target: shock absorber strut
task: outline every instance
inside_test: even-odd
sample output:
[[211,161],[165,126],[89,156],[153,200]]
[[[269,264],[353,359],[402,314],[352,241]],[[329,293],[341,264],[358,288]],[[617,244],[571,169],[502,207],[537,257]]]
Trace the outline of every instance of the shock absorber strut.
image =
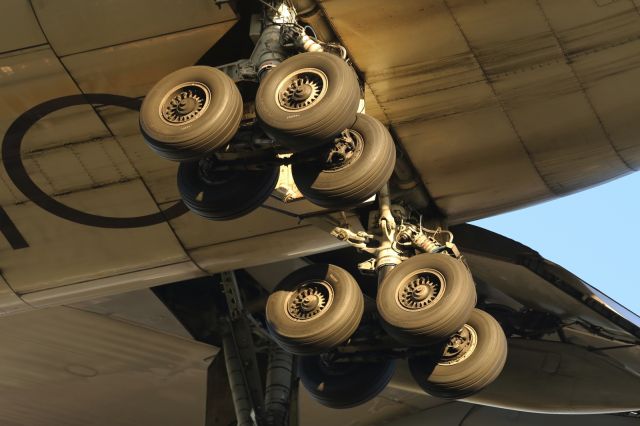
[[401,205],[392,205],[388,184],[385,184],[378,193],[378,201],[379,205],[377,221],[370,221],[369,226],[373,235],[363,231],[356,233],[344,227],[335,227],[331,233],[337,238],[364,252],[372,254],[374,257],[357,265],[362,273],[377,273],[380,284],[388,272],[403,261],[416,254],[416,252],[433,253],[445,252],[457,258],[462,258],[461,254],[453,242],[453,236],[450,231],[439,228],[434,230],[422,227],[422,219],[418,220],[414,217]]
[[281,33],[283,25],[292,25],[296,23],[296,16],[295,9],[289,6],[285,1],[275,3],[277,5],[269,4],[265,4],[264,12],[263,27],[260,37],[257,41],[249,60],[255,67],[259,81],[268,70],[276,66],[287,57],[287,53],[281,42]]
[[391,211],[391,205],[389,187],[387,182],[378,193],[379,207],[380,216],[379,220],[379,224],[381,231],[381,239],[380,246],[376,253],[375,268],[378,275],[378,281],[380,284],[390,270],[401,262],[401,259],[394,247],[395,236],[396,232],[396,222]]

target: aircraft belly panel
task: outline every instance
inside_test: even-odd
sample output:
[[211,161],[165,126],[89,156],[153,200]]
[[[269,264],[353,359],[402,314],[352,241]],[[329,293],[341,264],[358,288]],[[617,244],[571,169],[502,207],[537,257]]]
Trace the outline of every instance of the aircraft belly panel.
[[32,2],[34,11],[47,37],[56,53],[61,56],[87,51],[186,30],[235,19],[235,15],[228,4],[219,5],[208,1],[141,0],[133,2],[127,0],[91,1],[89,8],[86,0],[67,0],[60,4],[53,4],[46,0],[36,0]]
[[608,180],[630,171],[612,145],[609,135],[600,123],[589,101],[569,66],[563,63],[548,65],[544,70],[526,71],[496,79],[494,87],[531,158],[532,163],[554,195],[561,195]]
[[88,93],[106,93],[137,97],[144,96],[155,83],[168,74],[183,67],[192,65],[205,52],[223,36],[236,21],[227,21],[220,23],[162,36],[155,37],[68,56],[62,57],[62,61],[83,92]]
[[48,426],[53,425],[203,425],[207,364],[219,350],[210,346],[77,309],[58,307],[5,318],[0,323],[0,334],[3,344],[0,349],[0,392],[3,396],[0,405],[4,425]]
[[[171,225],[180,238],[186,249],[191,250],[213,245],[247,238],[258,237],[264,234],[276,233],[280,231],[297,227],[298,220],[280,213],[261,208],[245,216],[229,221],[222,222],[209,220],[190,212],[171,220]],[[247,246],[247,251],[251,250]]]
[[[78,95],[80,91],[66,72],[51,49],[46,46],[0,55],[0,97],[3,101],[0,105],[0,134],[5,135],[9,127],[21,114],[40,103],[63,96]],[[25,136],[23,151],[31,151],[44,149],[70,143],[86,141],[108,135],[107,130],[87,104],[73,107],[62,109],[38,120],[29,130]]]
[[640,170],[640,146],[638,142],[640,133],[640,122],[637,118],[637,107],[640,96],[640,87],[637,83],[640,79],[640,40],[636,39],[627,43],[616,45],[607,49],[582,56],[577,56],[573,62],[573,67],[585,86],[586,91],[595,111],[602,122],[603,126],[610,138],[615,149],[621,158],[631,169]]
[[2,276],[0,276],[0,317],[13,313],[22,311],[30,309],[30,306],[20,299],[8,285]]
[[472,215],[468,208],[474,205],[474,211],[487,214],[496,209],[503,209],[528,203],[532,199],[548,198],[552,195],[531,163],[522,145],[518,143],[512,127],[498,106],[439,118],[404,124],[397,127],[397,132],[414,164],[422,165],[419,170],[424,183],[438,206],[451,215],[451,220],[462,221]]
[[[380,1],[321,1],[329,20],[364,75],[399,142],[407,152],[435,203],[455,223],[487,216],[589,187],[637,169],[640,152],[640,125],[632,114],[640,99],[640,90],[635,83],[640,71],[640,16],[632,2],[607,2],[603,4],[590,0],[576,0],[571,2],[494,0],[482,2],[468,2],[459,0],[390,2]],[[484,111],[494,110],[492,117]]]
[[[138,228],[115,228],[86,226],[58,217],[30,202],[4,207],[30,246],[19,250],[4,249],[0,262],[0,267],[7,282],[20,294],[70,284],[81,281],[170,264],[187,260],[185,253],[168,225],[164,223]],[[103,216],[124,217],[158,213],[157,206],[139,179],[88,190],[79,191],[56,197],[58,201],[81,211]]]
[[22,0],[5,0],[0,3],[0,15],[3,19],[2,27],[0,30],[0,53],[45,44],[46,40],[33,14],[30,3]]
[[310,225],[306,225],[268,234],[196,248],[188,251],[195,263],[210,273],[214,273],[275,262],[293,258],[297,258],[344,247],[345,243],[337,240],[325,231]]
[[173,202],[180,199],[176,183],[176,177],[178,166],[178,162],[171,162],[163,159],[156,154],[148,147],[139,131],[138,116],[137,110],[131,110],[111,105],[113,106],[101,106],[97,108],[97,112],[107,125],[112,134],[117,138],[124,153],[135,167],[146,186],[158,204]]

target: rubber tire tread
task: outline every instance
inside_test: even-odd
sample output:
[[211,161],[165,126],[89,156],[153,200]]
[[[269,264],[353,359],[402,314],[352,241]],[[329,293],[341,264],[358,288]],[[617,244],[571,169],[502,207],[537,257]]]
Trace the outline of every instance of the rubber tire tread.
[[178,188],[184,204],[194,213],[211,220],[231,220],[245,215],[262,205],[275,188],[279,177],[280,168],[276,166],[260,171],[242,171],[229,182],[219,185],[209,184],[200,177],[198,161],[180,163],[177,175]]
[[[325,352],[347,341],[356,330],[359,325],[364,309],[364,298],[357,282],[349,272],[337,266],[329,264],[311,264],[293,272],[283,279],[268,298],[266,306],[266,320],[267,326],[274,340],[283,348],[291,353],[301,355],[311,355]],[[310,280],[322,280],[326,282],[332,287],[334,294],[332,303],[325,312],[315,318],[303,321],[297,321],[290,317],[286,308],[287,298],[299,285]]]
[[425,364],[421,363],[419,359],[409,359],[409,367],[412,375],[421,388],[432,396],[449,399],[462,399],[477,393],[493,382],[500,374],[506,362],[508,349],[506,337],[499,323],[489,314],[478,309],[474,309],[468,323],[476,331],[478,338],[478,345],[472,354],[466,359],[457,364],[449,365],[439,365],[425,373]]
[[384,389],[391,379],[395,371],[395,360],[390,359],[379,362],[359,363],[351,363],[344,366],[345,370],[338,374],[328,371],[318,356],[299,357],[298,371],[302,384],[309,392],[313,399],[325,406],[336,409],[345,409],[360,405],[374,398]]
[[[332,54],[324,52],[308,52],[292,56],[267,73],[261,82],[256,95],[255,103],[256,113],[265,132],[283,145],[294,151],[299,151],[319,146],[330,141],[343,130],[352,126],[355,121],[361,95],[357,76],[352,68],[342,59]],[[309,109],[300,112],[286,111],[280,108],[276,100],[276,91],[281,81],[291,73],[304,68],[316,68],[326,73],[328,87],[324,97]]]
[[359,158],[341,169],[332,171],[323,169],[323,164],[302,162],[294,162],[292,166],[292,174],[297,187],[308,200],[320,206],[328,208],[348,208],[353,207],[365,201],[379,191],[390,178],[394,170],[396,158],[396,149],[390,133],[382,123],[373,117],[362,114],[357,114],[357,118],[351,129],[357,132],[362,136],[364,147]]
[[[140,129],[147,143],[157,154],[166,159],[177,161],[192,161],[203,157],[217,149],[227,145],[237,132],[243,113],[243,102],[240,92],[231,78],[216,68],[205,66],[191,66],[176,71],[166,76],[153,86],[142,103],[139,116]],[[179,125],[170,125],[162,120],[159,113],[160,105],[166,95],[175,87],[185,82],[198,82],[208,87],[212,93],[210,103],[206,111],[196,120]]]
[[[380,285],[376,301],[382,325],[389,334],[400,342],[412,346],[422,346],[447,340],[453,334],[459,330],[468,320],[477,300],[475,285],[470,271],[462,261],[443,253],[423,253],[404,261],[389,272]],[[422,310],[412,311],[401,308],[397,299],[397,290],[404,278],[423,268],[433,269],[441,273],[445,279],[445,289],[442,298],[428,308]]]

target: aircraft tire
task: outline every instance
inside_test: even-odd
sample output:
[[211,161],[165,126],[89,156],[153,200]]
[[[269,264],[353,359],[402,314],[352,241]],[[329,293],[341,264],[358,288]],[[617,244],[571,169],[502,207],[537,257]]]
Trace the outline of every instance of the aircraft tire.
[[442,253],[423,253],[404,261],[389,272],[383,280],[379,288],[376,302],[382,325],[389,334],[400,342],[412,346],[422,346],[445,341],[463,326],[469,318],[476,303],[476,295],[475,286],[470,271],[462,261]]
[[178,70],[164,77],[149,91],[142,104],[139,117],[140,129],[147,143],[157,154],[166,159],[177,161],[189,161],[196,160],[227,144],[237,132],[243,112],[243,103],[241,95],[233,80],[220,70],[206,66],[193,66]]
[[334,143],[323,150],[321,158],[331,159],[338,154],[343,161],[335,162],[324,161],[294,163],[292,167],[292,175],[299,190],[308,200],[320,206],[328,208],[349,208],[365,201],[378,192],[390,178],[394,170],[396,158],[396,149],[390,133],[382,123],[373,117],[358,113],[354,124],[347,131],[355,145],[355,149],[350,150],[347,157],[337,151],[340,147],[344,147],[343,142]]
[[230,220],[247,214],[259,207],[269,196],[275,188],[279,175],[280,168],[276,165],[263,170],[231,171],[226,172],[215,180],[206,180],[202,178],[199,161],[180,163],[177,175],[178,188],[183,201],[190,210],[198,215],[211,220]]
[[380,393],[386,386],[392,377],[395,370],[395,360],[386,360],[378,362],[346,363],[337,363],[329,367],[320,356],[306,356],[300,358],[298,364],[298,371],[302,384],[316,401],[325,406],[336,409],[342,409],[354,407],[369,401]]
[[330,141],[343,130],[352,126],[355,121],[361,95],[358,79],[353,69],[343,60],[337,56],[324,52],[307,52],[290,57],[269,72],[260,83],[255,100],[256,113],[265,132],[283,145],[294,151],[299,151],[318,146]]
[[500,374],[505,364],[507,356],[507,340],[501,326],[491,315],[475,308],[465,327],[471,327],[475,333],[476,347],[469,353],[461,353],[454,356],[443,357],[435,362],[426,358],[409,358],[409,368],[414,379],[423,390],[432,396],[449,399],[462,399],[478,392],[493,382]]
[[345,270],[337,266],[328,264],[311,264],[295,271],[283,279],[268,298],[266,308],[266,320],[269,331],[276,342],[290,353],[301,355],[311,355],[325,352],[348,340],[358,327],[364,310],[364,299],[359,286],[353,277]]

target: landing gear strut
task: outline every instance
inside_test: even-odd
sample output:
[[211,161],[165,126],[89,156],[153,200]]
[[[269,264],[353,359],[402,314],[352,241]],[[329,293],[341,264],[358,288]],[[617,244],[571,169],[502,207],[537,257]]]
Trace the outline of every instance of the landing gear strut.
[[[476,301],[475,286],[471,275],[460,254],[447,231],[431,230],[414,223],[401,206],[391,206],[387,184],[379,194],[380,207],[377,234],[353,234],[350,230],[338,227],[333,230],[333,235],[376,257],[358,266],[366,272],[378,272],[379,282],[376,303],[382,326],[397,341],[410,346],[422,346],[445,341],[468,321]],[[443,235],[449,238],[443,243],[438,238]]]

